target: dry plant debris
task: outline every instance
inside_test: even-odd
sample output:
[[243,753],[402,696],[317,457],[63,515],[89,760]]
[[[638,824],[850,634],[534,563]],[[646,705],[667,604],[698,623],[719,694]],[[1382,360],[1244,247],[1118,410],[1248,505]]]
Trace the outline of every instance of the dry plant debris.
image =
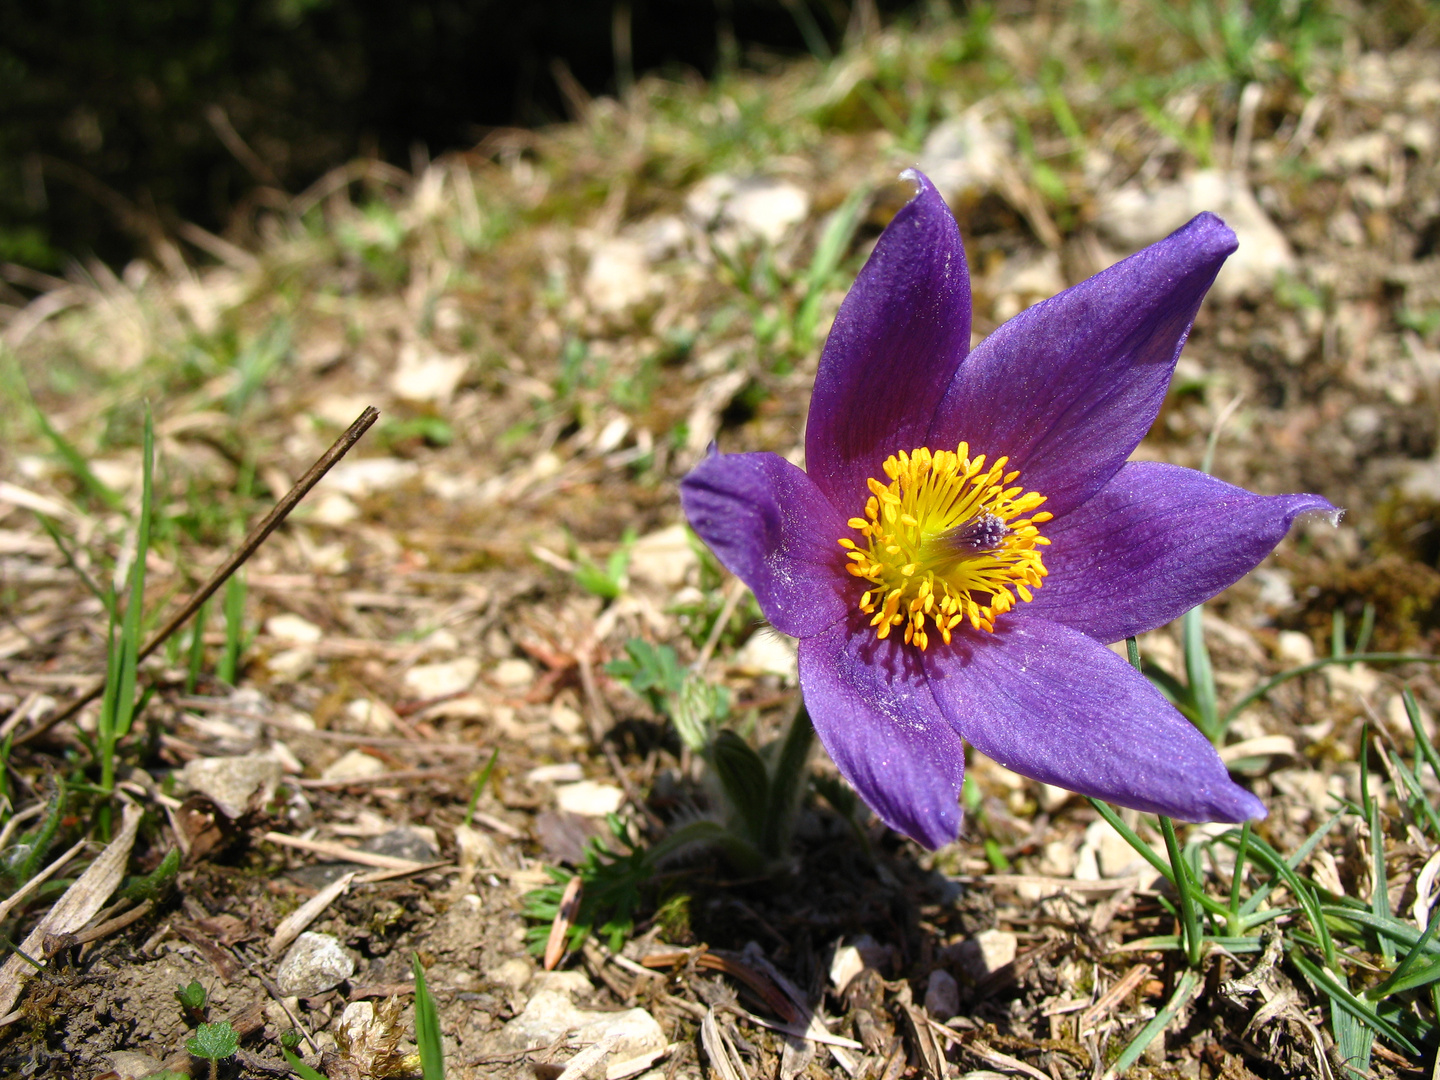
[[[819,761],[781,872],[747,878],[705,846],[644,864],[646,846],[717,811],[716,793],[666,715],[681,706],[721,712],[753,744],[774,740],[797,703],[793,652],[682,529],[674,485],[717,436],[728,448],[796,452],[820,342],[849,279],[906,193],[892,178],[917,161],[944,191],[966,235],[980,333],[1208,208],[1228,218],[1243,246],[1201,314],[1161,417],[1140,451],[1264,492],[1316,490],[1349,510],[1344,529],[1305,531],[1200,616],[1228,735],[1225,758],[1271,811],[1254,836],[1286,856],[1349,802],[1295,869],[1334,901],[1390,912],[1417,937],[1435,908],[1438,835],[1416,807],[1439,805],[1400,696],[1411,689],[1426,729],[1440,702],[1428,663],[1317,664],[1334,650],[1430,656],[1440,627],[1440,469],[1436,455],[1440,352],[1440,52],[1429,7],[1194,3],[1178,23],[1158,4],[1109,0],[1080,9],[1000,7],[859,34],[840,57],[727,75],[710,85],[644,79],[625,100],[576,100],[576,121],[544,132],[501,132],[414,175],[372,162],[349,166],[198,249],[192,228],[125,269],[77,265],[63,281],[1,267],[0,734],[4,749],[4,1071],[28,1077],[202,1071],[176,990],[199,981],[208,1023],[229,1022],[240,1042],[225,1075],[281,1075],[280,1033],[300,1032],[297,1054],[331,1078],[412,1069],[411,955],[426,967],[451,1076],[766,1077],[1104,1076],[1147,1024],[1156,1027],[1130,1074],[1214,1078],[1344,1075],[1361,1059],[1324,978],[1364,991],[1395,961],[1396,944],[1355,931],[1323,971],[1295,936],[1314,932],[1283,888],[1276,934],[1187,968],[1164,879],[1083,801],[973,760],[963,842],[928,855],[854,815],[827,762]],[[135,664],[136,714],[116,740],[112,802],[98,783],[104,700],[57,720],[106,670],[136,556],[148,406],[156,463],[138,633],[158,629],[368,404],[382,418],[192,621]],[[623,835],[646,874],[631,916],[592,936],[567,917],[554,972],[531,954],[523,898]],[[1384,1036],[1367,1047],[1374,1076],[1417,1076],[1436,1051],[1432,1034],[1421,1060]],[[1145,661],[1183,682],[1187,666],[1178,629],[1139,642]],[[1436,1021],[1423,988],[1392,1018],[1410,1033]],[[1196,871],[1227,883],[1233,850],[1201,844]],[[1250,696],[1277,673],[1314,663],[1307,673]],[[1163,852],[1150,824],[1124,817]]]

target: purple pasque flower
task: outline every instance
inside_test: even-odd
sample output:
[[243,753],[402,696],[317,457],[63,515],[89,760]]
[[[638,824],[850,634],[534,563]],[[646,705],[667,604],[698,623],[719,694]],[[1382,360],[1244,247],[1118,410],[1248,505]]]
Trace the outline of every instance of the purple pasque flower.
[[1266,814],[1258,798],[1233,783],[1211,743],[1106,644],[1159,627],[1229,586],[1261,561],[1305,511],[1337,512],[1317,495],[1259,496],[1192,470],[1161,463],[1126,461],[1154,420],[1201,300],[1237,239],[1219,218],[1203,213],[1173,235],[1008,321],[970,351],[971,298],[965,257],[956,221],[925,176],[907,171],[920,190],[889,224],[840,309],[819,363],[806,432],[806,473],[773,453],[711,454],[681,483],[682,504],[693,527],[726,566],[750,586],[771,624],[798,639],[802,693],[817,732],[840,771],[888,825],[933,848],[957,837],[965,741],[1020,774],[1125,806],[1187,820],[1241,821]]

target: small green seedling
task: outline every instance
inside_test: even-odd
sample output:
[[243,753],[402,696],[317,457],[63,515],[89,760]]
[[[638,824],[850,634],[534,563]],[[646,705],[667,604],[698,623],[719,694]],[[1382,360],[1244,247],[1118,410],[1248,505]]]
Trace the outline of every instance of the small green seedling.
[[196,1030],[196,1034],[186,1041],[186,1048],[193,1056],[209,1061],[209,1080],[217,1080],[219,1062],[234,1055],[238,1049],[238,1036],[231,1024],[227,1020],[213,1023],[201,1023]]
[[195,1025],[203,1025],[207,1014],[208,995],[203,985],[197,980],[193,980],[187,985],[180,985],[175,992],[175,996],[181,1007],[188,1022]]
[[176,879],[180,865],[180,851],[176,848],[172,848],[150,874],[131,877],[125,881],[120,893],[123,898],[140,901],[157,899]]
[[578,585],[586,591],[607,601],[617,599],[626,587],[632,548],[636,539],[635,529],[626,529],[619,547],[611,553],[603,568],[583,555],[572,553],[575,561],[574,577]]
[[303,1080],[326,1080],[325,1076],[304,1063],[299,1057],[296,1052],[301,1040],[300,1034],[293,1029],[288,1029],[280,1035],[279,1039],[283,1056],[293,1072]]

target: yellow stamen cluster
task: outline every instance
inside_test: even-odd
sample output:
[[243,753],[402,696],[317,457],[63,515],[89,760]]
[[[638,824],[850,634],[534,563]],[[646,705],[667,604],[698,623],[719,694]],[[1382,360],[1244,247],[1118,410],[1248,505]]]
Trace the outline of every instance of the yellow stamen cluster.
[[970,459],[968,443],[961,442],[955,452],[922,449],[890,456],[882,466],[889,486],[872,477],[867,482],[870,493],[863,515],[847,522],[865,538],[860,544],[844,537],[838,541],[848,552],[850,574],[871,584],[858,601],[881,640],[903,623],[905,643],[925,649],[931,639],[926,620],[948,645],[954,628],[967,619],[976,629],[993,632],[995,618],[1012,608],[1017,598],[1028,602],[1046,574],[1039,548],[1050,543],[1036,528],[1053,517],[1049,512],[1031,513],[1045,497],[1013,485],[1019,471],[1006,471],[1007,457],[1000,457],[987,468],[984,454]]

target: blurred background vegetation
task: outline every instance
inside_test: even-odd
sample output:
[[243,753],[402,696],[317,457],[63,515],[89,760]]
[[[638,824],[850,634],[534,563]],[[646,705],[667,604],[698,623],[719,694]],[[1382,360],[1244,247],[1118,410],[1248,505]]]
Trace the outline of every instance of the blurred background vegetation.
[[923,7],[912,0],[595,0],[415,0],[398,5],[334,0],[57,0],[42,4],[3,0],[0,9],[0,260],[52,271],[74,257],[123,262],[182,221],[235,235],[263,201],[298,193],[328,170],[359,155],[411,167],[418,156],[474,146],[494,127],[538,125],[567,118],[578,96],[623,91],[637,74],[654,71],[692,78],[798,51],[824,54],[837,45],[855,18],[876,19]]

